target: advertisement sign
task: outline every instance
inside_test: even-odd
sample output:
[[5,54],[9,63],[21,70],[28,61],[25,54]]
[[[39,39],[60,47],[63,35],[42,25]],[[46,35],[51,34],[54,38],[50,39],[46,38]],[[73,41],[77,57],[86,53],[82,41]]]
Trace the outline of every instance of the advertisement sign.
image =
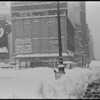
[[32,46],[31,39],[29,38],[23,39],[17,38],[15,41],[15,52],[16,54],[21,53],[32,53]]

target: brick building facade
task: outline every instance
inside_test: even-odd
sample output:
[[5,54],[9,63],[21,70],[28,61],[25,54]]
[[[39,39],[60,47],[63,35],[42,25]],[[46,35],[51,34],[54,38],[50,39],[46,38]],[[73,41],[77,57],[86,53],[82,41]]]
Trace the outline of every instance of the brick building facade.
[[[57,3],[55,2],[39,2],[41,3],[33,2],[27,2],[29,3],[23,2],[12,2],[11,10],[12,14],[12,50],[13,48],[12,53],[13,57],[22,61],[26,60],[29,62],[28,60],[31,59],[30,61],[34,59],[34,61],[38,59],[38,61],[40,61],[44,59],[50,61],[49,63],[52,62],[57,62],[58,60],[58,34],[57,11]],[[72,40],[73,41],[71,45],[71,38],[68,42],[67,31],[67,27],[73,28],[71,24],[70,20],[67,20],[67,2],[60,2],[60,7],[61,23],[61,27],[62,49],[63,59],[66,61],[68,58],[67,49],[69,52],[69,59],[72,60],[73,60],[74,44],[74,33],[71,33],[70,30],[68,31],[69,35],[70,38],[73,37]],[[69,24],[67,24],[67,21],[69,21]]]

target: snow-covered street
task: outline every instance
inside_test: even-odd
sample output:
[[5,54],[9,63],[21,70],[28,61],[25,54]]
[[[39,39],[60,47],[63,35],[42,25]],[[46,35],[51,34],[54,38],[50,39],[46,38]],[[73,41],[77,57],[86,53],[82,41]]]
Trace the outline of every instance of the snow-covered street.
[[12,97],[16,98],[18,95],[18,98],[34,98],[39,95],[37,95],[37,94],[39,86],[41,83],[42,82],[46,82],[44,81],[49,82],[54,81],[54,74],[53,69],[47,68],[32,68],[34,69],[29,68],[29,69],[18,70],[10,69],[0,69],[0,81],[1,79],[0,84],[0,98],[14,98]]
[[37,68],[31,68],[19,70],[11,69],[0,69],[0,98],[35,98],[79,98],[80,95],[83,90],[88,83],[98,78],[99,78],[100,75],[98,71],[96,71],[90,70],[86,68],[84,69],[80,68],[66,69],[66,74],[62,76],[63,77],[58,80],[55,80],[55,73],[53,72],[53,68],[46,68],[41,67]]

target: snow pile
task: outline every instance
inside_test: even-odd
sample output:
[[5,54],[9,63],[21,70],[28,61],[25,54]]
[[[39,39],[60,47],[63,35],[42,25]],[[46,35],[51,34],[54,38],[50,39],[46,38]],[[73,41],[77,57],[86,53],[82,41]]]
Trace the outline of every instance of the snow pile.
[[7,98],[7,99],[9,98],[13,99],[14,97],[14,99],[18,98],[22,99],[27,98],[25,99],[38,98],[42,98],[40,97],[39,97],[38,93],[40,86],[42,82],[46,83],[53,82],[55,80],[54,73],[52,68],[38,67],[40,68],[30,68],[26,69],[16,70],[14,68],[12,69],[0,69],[0,98],[4,98],[3,99]]
[[29,99],[33,98],[40,99],[64,99],[81,98],[81,95],[83,91],[85,91],[89,83],[93,82],[94,81],[99,79],[100,77],[100,72],[98,71],[89,70],[88,67],[86,70],[86,68],[84,69],[80,68],[66,69],[66,74],[62,76],[59,80],[55,80],[55,73],[54,73],[52,68],[40,67],[36,68],[31,68],[19,70],[11,69],[0,69],[0,98],[9,98],[14,99],[18,98],[22,99],[24,98]]
[[90,69],[95,70],[100,70],[100,61],[94,61],[96,60],[92,61],[91,62],[89,66]]
[[40,85],[40,92],[39,92],[41,96],[41,98],[45,98],[49,99],[47,98],[53,99],[51,98],[56,99],[54,98],[59,99],[80,99],[81,97],[82,92],[83,92],[87,85],[96,79],[99,79],[100,75],[97,71],[93,71],[88,69],[76,68],[75,68],[71,70],[67,70],[65,75],[61,78],[59,80],[55,80],[55,81],[48,84],[44,83]]

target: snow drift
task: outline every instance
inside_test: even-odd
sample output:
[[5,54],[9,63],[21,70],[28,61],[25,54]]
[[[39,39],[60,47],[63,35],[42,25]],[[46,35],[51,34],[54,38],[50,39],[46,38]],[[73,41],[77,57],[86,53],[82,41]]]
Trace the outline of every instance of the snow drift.
[[94,61],[96,60],[92,61],[91,62],[89,66],[90,69],[95,70],[100,70],[100,61]]
[[30,99],[50,99],[80,99],[81,97],[82,91],[83,93],[86,89],[88,84],[92,82],[93,81],[98,80],[100,77],[100,72],[98,71],[94,71],[87,68],[80,68],[66,69],[66,74],[61,77],[60,79],[56,80],[55,79],[55,75],[53,71],[53,68],[40,67],[38,68],[30,68],[21,70],[9,69],[0,69],[0,98],[11,98],[17,99],[15,98],[21,99],[25,98]]
[[40,85],[40,88],[42,87],[42,90],[40,89],[41,90],[40,92],[41,98],[45,98],[49,99],[47,98],[53,99],[51,98],[56,99],[54,98],[59,99],[81,99],[81,95],[82,93],[86,88],[86,86],[91,82],[96,80],[94,79],[99,79],[100,75],[97,71],[93,71],[88,69],[76,68],[75,68],[71,70],[67,70],[65,75],[61,78],[59,80],[55,80],[55,81],[48,84],[44,83]]

